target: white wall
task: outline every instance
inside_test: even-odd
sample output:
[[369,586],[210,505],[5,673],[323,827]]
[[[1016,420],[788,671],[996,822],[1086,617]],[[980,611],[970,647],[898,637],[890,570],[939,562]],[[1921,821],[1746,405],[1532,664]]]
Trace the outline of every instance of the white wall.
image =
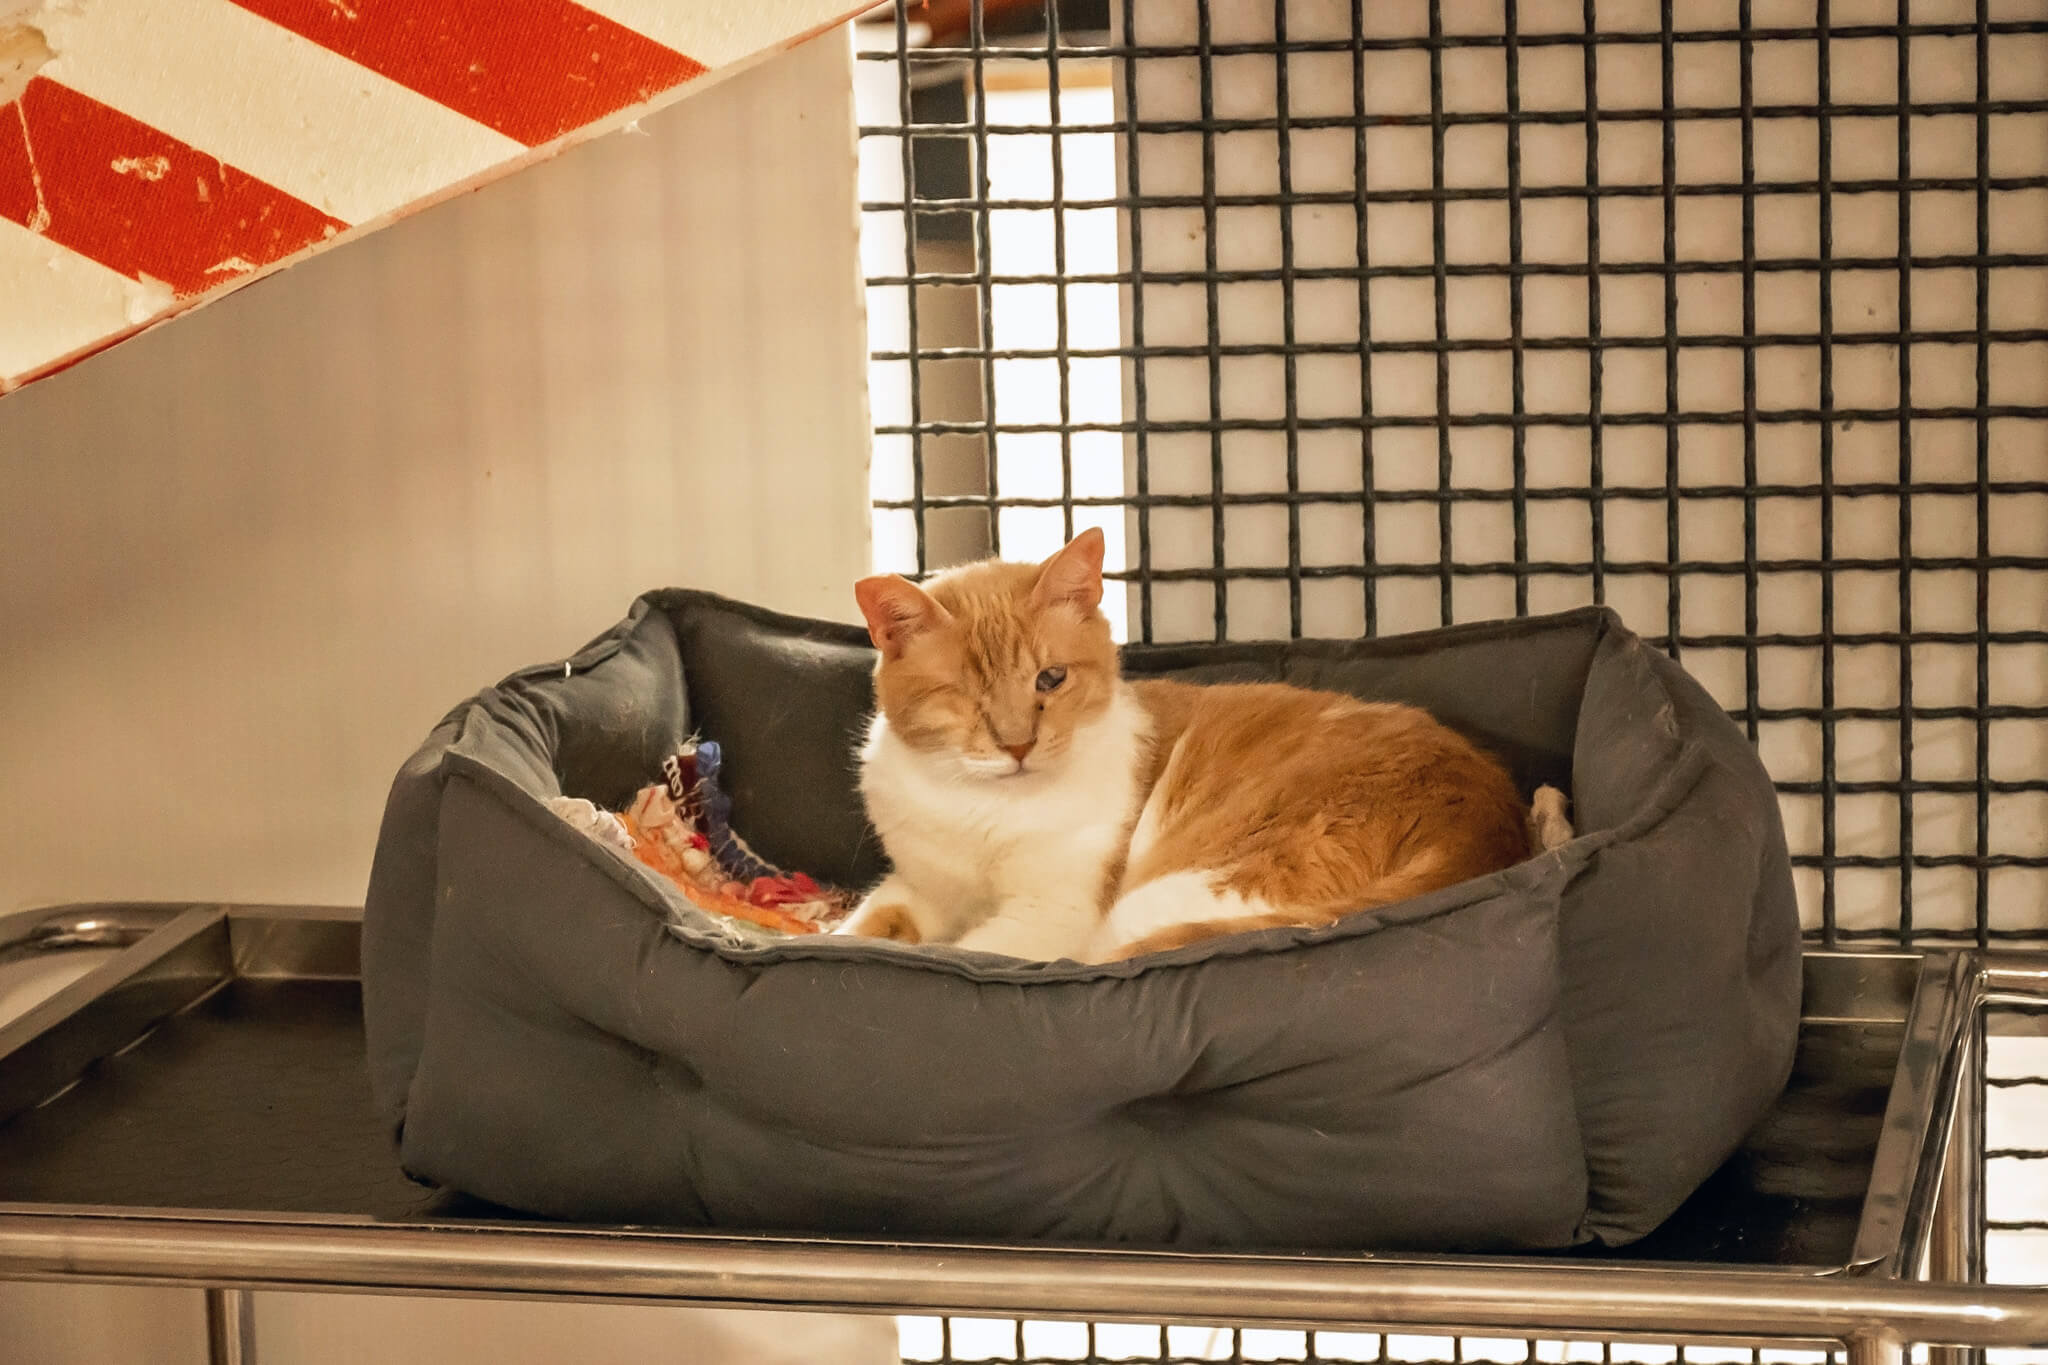
[[0,401],[0,633],[8,683],[0,703],[0,912],[69,897],[228,897],[350,901],[360,895],[385,782],[447,706],[511,668],[561,655],[617,618],[638,590],[675,583],[709,586],[793,610],[843,614],[866,560],[866,428],[844,35],[834,35],[647,120],[647,136],[620,135],[407,221]]
[[[562,655],[619,617],[639,590],[688,583],[807,613],[850,616],[849,582],[867,569],[867,432],[847,39],[837,32],[647,119],[644,136],[615,136],[308,263],[0,402],[0,913],[55,901],[134,897],[359,902],[388,778],[449,705],[513,668]],[[565,1331],[599,1356],[651,1349],[706,1359],[686,1314],[262,1298],[257,1314],[266,1365],[344,1358],[407,1359],[399,1343],[435,1341],[434,1360],[551,1359]],[[0,1357],[13,1364],[198,1360],[204,1349],[196,1294],[0,1285]],[[877,1358],[893,1359],[893,1330],[877,1319],[866,1336]]]

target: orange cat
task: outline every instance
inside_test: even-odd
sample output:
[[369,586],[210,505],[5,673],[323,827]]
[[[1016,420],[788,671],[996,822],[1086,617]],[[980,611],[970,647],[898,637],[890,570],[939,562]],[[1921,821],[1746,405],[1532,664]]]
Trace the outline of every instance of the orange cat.
[[924,589],[891,575],[861,580],[855,590],[878,650],[877,711],[863,751],[862,793],[895,869],[863,902],[840,932],[960,946],[1026,958],[1107,961],[1255,928],[1317,924],[1492,872],[1569,838],[1560,793],[1544,788],[1532,812],[1499,762],[1419,709],[1276,684],[1193,685],[1162,680],[1125,681],[1101,610],[1103,539],[1091,529],[1039,566],[987,560],[939,575]]

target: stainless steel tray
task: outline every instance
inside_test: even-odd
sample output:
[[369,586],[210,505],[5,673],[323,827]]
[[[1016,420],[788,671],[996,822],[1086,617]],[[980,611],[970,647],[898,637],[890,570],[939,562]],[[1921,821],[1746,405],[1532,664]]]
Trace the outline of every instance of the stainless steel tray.
[[122,946],[118,955],[0,1029],[0,1278],[120,1280],[265,1287],[362,1288],[852,1308],[1331,1325],[1845,1340],[1882,1352],[1904,1339],[1984,1345],[2048,1342],[2048,1292],[1949,1288],[1914,1277],[1972,1278],[1981,1254],[1951,1212],[1970,1204],[1960,1159],[1942,1177],[1984,1001],[1999,993],[2048,994],[2048,959],[1959,953],[1810,953],[1800,1047],[1791,1086],[1748,1144],[1658,1233],[1621,1255],[1532,1258],[1201,1254],[1086,1247],[909,1244],[562,1225],[427,1190],[406,1179],[372,1107],[362,1060],[358,910],[300,907],[89,904],[0,919],[0,965],[82,946]]

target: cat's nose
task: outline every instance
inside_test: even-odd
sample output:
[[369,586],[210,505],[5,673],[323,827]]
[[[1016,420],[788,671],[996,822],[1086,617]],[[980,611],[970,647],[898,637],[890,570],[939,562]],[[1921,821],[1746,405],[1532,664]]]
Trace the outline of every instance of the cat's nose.
[[1035,740],[1017,744],[1005,744],[1001,747],[1021,764],[1035,746]]

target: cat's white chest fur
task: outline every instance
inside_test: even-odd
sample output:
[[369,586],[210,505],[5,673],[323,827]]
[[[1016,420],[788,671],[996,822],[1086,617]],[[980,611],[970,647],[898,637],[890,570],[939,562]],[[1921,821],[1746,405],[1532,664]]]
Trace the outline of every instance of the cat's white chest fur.
[[1042,960],[1079,956],[1087,949],[1099,924],[1111,864],[1121,853],[1139,798],[1138,771],[1149,733],[1149,718],[1128,690],[1121,688],[1103,716],[1076,731],[1071,746],[1056,769],[998,778],[969,773],[948,756],[920,753],[903,742],[878,715],[863,750],[862,790],[870,813],[896,870],[868,899],[895,901],[910,911],[926,941],[957,941],[962,947]]

